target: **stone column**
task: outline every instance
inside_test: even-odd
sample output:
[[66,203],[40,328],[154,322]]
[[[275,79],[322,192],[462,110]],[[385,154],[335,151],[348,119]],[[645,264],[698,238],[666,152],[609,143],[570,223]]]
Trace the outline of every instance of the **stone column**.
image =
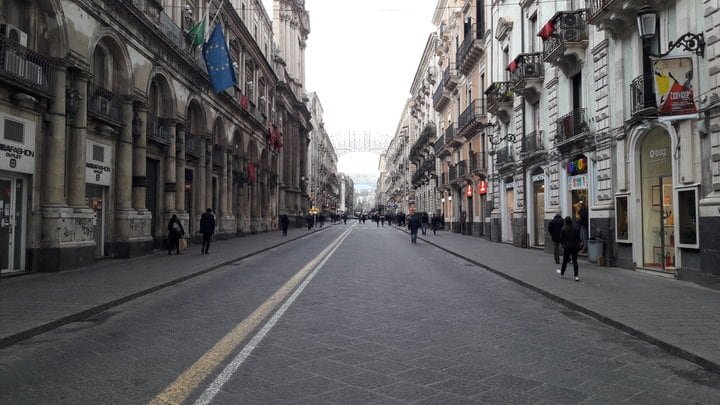
[[178,126],[176,140],[176,158],[175,162],[176,166],[176,182],[177,188],[175,202],[175,209],[180,212],[184,212],[186,210],[185,203],[185,141],[186,134],[184,126]]
[[232,153],[228,151],[226,154],[226,171],[227,187],[226,198],[227,200],[226,205],[228,209],[228,216],[235,216],[235,211],[234,206],[235,196],[233,184],[233,157]]
[[85,176],[87,140],[87,103],[89,102],[87,90],[89,77],[88,72],[76,71],[73,74],[73,80],[70,91],[78,98],[77,109],[74,114],[69,116],[71,136],[68,140],[68,156],[69,160],[68,169],[68,204],[75,209],[87,210],[88,208],[85,203],[86,189],[86,180]]
[[215,210],[219,207],[212,207],[213,193],[212,181],[213,167],[212,158],[213,152],[213,144],[212,138],[206,143],[206,150],[205,169],[206,179],[205,208],[211,207]]
[[115,166],[115,175],[116,179],[115,186],[115,210],[132,210],[132,185],[133,165],[134,161],[133,156],[133,136],[132,132],[133,112],[132,100],[129,98],[125,98],[122,104],[122,114],[123,126],[120,133],[117,146],[117,160]]
[[173,213],[175,210],[175,201],[177,189],[176,176],[176,124],[174,119],[170,119],[163,122],[170,135],[170,144],[167,149],[164,165],[164,177],[165,181],[164,188],[164,203],[165,213]]
[[217,151],[220,155],[221,168],[219,172],[218,185],[219,193],[218,200],[220,218],[228,216],[227,194],[227,177],[226,172],[228,165],[227,153],[224,148]]
[[196,216],[196,221],[199,221],[199,217],[208,207],[206,203],[206,196],[207,192],[206,187],[206,161],[207,157],[206,150],[206,144],[205,139],[200,139],[200,145],[199,149],[200,155],[193,178],[193,191],[197,215]]
[[45,178],[44,206],[67,206],[65,190],[65,178],[64,174],[66,169],[65,153],[66,139],[66,80],[67,66],[58,62],[53,73],[55,98],[49,108],[50,128],[46,141],[44,162]]
[[132,166],[132,198],[133,208],[139,211],[146,211],[146,169],[147,129],[147,106],[140,104],[137,105],[134,117],[132,121],[132,128],[134,140]]

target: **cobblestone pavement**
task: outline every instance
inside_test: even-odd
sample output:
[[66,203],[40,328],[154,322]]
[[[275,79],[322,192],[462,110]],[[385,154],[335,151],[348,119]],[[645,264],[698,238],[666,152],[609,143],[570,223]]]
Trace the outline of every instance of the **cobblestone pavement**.
[[[472,264],[420,242],[412,246],[407,236],[389,227],[357,226],[238,370],[223,387],[212,403],[617,403],[720,403],[720,380],[718,375]],[[311,238],[302,239],[126,303],[82,322],[75,322],[0,350],[0,403],[146,403],[247,316],[293,274],[340,234],[344,227],[334,227]],[[189,399],[194,400],[217,373],[217,369]],[[565,288],[582,288],[580,284],[565,280]],[[224,364],[240,350],[238,346]]]

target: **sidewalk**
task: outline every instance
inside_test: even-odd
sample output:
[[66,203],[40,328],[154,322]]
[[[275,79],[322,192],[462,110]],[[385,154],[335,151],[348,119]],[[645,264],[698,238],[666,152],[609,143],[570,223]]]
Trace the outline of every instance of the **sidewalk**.
[[98,313],[136,298],[213,270],[227,264],[303,237],[313,233],[304,228],[290,228],[287,237],[282,237],[281,231],[276,231],[213,242],[208,255],[200,254],[200,245],[193,244],[180,255],[168,256],[167,251],[162,250],[150,255],[129,259],[104,259],[90,266],[58,273],[38,273],[6,278],[0,282],[0,348],[60,326]]
[[442,231],[435,235],[429,230],[427,235],[420,235],[419,239],[469,261],[477,265],[633,335],[707,368],[720,371],[720,291],[705,288],[695,284],[624,269],[598,266],[580,259],[579,282],[572,281],[572,264],[566,271],[566,279],[560,278],[554,271],[561,266],[555,264],[552,256],[538,250],[517,248],[510,245],[490,242],[485,239]]

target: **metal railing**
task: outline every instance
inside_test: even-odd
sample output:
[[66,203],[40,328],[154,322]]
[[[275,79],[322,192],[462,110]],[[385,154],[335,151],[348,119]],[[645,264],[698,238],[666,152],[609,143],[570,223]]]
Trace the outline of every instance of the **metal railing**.
[[198,135],[188,133],[186,137],[185,144],[185,148],[186,152],[198,156],[200,156],[202,152],[202,148],[204,143],[202,138]]
[[151,0],[132,0],[132,6],[142,13],[144,13],[148,19],[153,21],[157,21],[161,12],[162,7],[158,2]]
[[496,161],[498,165],[503,165],[510,162],[514,161],[514,158],[509,148],[503,147],[496,151]]
[[590,13],[589,18],[592,19],[601,12],[610,4],[616,0],[586,0],[586,5],[588,8]]
[[541,78],[543,75],[543,68],[542,53],[538,52],[534,53],[522,54],[517,57],[517,68],[510,73],[511,77],[511,81],[516,83],[522,80],[533,78]]
[[477,24],[473,23],[471,29],[465,36],[462,43],[457,50],[456,54],[457,66],[462,66],[466,61],[470,55],[474,44],[477,39],[482,39],[482,33],[477,31]]
[[657,104],[653,81],[655,76],[651,73],[647,73],[636,78],[630,83],[631,101],[631,115],[634,115],[646,109],[657,109]]
[[93,83],[88,83],[88,87],[87,89],[89,101],[87,106],[88,112],[96,115],[101,118],[108,119],[117,123],[121,123],[122,119],[121,102],[121,98],[108,90]]
[[469,124],[473,122],[478,118],[484,117],[485,113],[485,99],[474,99],[470,104],[460,115],[458,119],[458,128],[461,130]]
[[185,35],[181,28],[174,22],[170,16],[163,12],[161,12],[159,18],[159,26],[160,30],[165,36],[168,40],[180,49],[183,50],[187,49],[188,43]]
[[434,146],[434,150],[436,155],[438,154],[440,150],[444,147],[445,143],[444,137],[442,136],[441,136],[435,141]]
[[588,128],[585,119],[585,108],[578,108],[580,109],[575,109],[569,113],[563,116],[556,121],[557,125],[557,138],[560,143],[588,131]]
[[511,82],[493,82],[490,88],[486,92],[488,107],[490,109],[497,108],[497,105],[501,103],[511,103],[514,97],[511,86]]
[[540,130],[539,132],[534,131],[527,134],[522,140],[522,148],[523,152],[533,153],[544,149],[540,135],[541,134]]
[[450,166],[448,175],[449,182],[453,182],[457,180],[458,178],[458,165],[456,164],[457,165]]
[[442,83],[438,85],[433,94],[433,105],[438,105],[443,96],[444,88],[443,84]]
[[458,177],[462,177],[469,173],[468,168],[468,161],[464,160],[461,161],[456,164],[456,168]]
[[[225,165],[225,149],[219,146],[215,145],[213,146],[212,155],[212,163],[217,166],[224,167]],[[258,173],[258,178],[259,176],[259,171]]]
[[162,122],[162,119],[149,113],[147,115],[147,135],[148,139],[151,139],[164,144],[170,144],[172,139],[171,133],[167,125]]
[[0,75],[13,82],[21,84],[45,94],[50,95],[54,94],[53,84],[54,80],[53,72],[54,66],[50,59],[36,52],[31,50],[4,36],[0,35]]
[[544,41],[543,46],[543,57],[547,58],[554,53],[562,44],[569,43],[579,42],[588,40],[587,15],[586,10],[579,10],[581,11],[565,12],[558,13],[554,21],[555,30],[554,34]]
[[446,144],[450,142],[454,139],[455,135],[455,127],[454,125],[450,125],[445,131],[444,138],[445,138],[445,142]]

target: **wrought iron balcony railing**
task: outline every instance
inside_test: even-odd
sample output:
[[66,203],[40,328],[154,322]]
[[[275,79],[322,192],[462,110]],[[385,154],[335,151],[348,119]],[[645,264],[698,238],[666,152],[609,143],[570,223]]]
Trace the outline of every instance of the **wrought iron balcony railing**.
[[93,83],[88,83],[88,87],[87,91],[89,100],[87,105],[88,113],[92,114],[102,119],[111,121],[114,123],[121,123],[122,119],[121,102],[121,98],[108,90]]
[[523,152],[528,153],[532,153],[540,151],[544,149],[541,137],[541,131],[534,131],[527,134],[522,140],[522,148]]
[[545,61],[551,63],[557,60],[557,55],[563,51],[563,47],[572,44],[580,43],[588,40],[587,14],[586,10],[581,10],[577,11],[565,11],[557,13],[552,20],[547,23],[554,27],[553,32],[543,43],[543,56]]
[[188,133],[186,136],[185,145],[185,149],[186,153],[196,156],[200,156],[202,152],[202,147],[204,146],[204,142],[202,138],[198,135]]
[[563,116],[556,121],[557,125],[557,141],[562,142],[573,138],[581,134],[589,131],[585,118],[586,113],[584,108],[578,108]]
[[48,96],[52,96],[54,92],[53,86],[54,82],[53,70],[54,66],[50,59],[23,46],[7,37],[0,35],[0,74],[10,85],[17,86]]
[[445,145],[445,141],[444,136],[441,136],[435,141],[434,146],[434,150],[436,155],[442,150]]
[[[212,157],[212,163],[217,166],[224,167],[225,165],[225,151],[223,147],[216,145],[213,146]],[[258,172],[258,177],[260,177],[259,174]]]
[[446,144],[451,143],[455,136],[455,127],[454,125],[450,125],[445,131],[445,136],[444,134]]
[[474,174],[478,174],[487,170],[487,161],[485,153],[476,153],[471,154],[469,162],[470,164],[470,171],[474,173]]
[[514,161],[514,157],[510,151],[511,150],[506,147],[502,147],[496,151],[496,163],[501,166]]
[[641,113],[644,115],[657,115],[657,104],[653,81],[654,77],[652,73],[647,73],[636,78],[630,83],[631,103],[631,117]]
[[460,178],[464,176],[469,174],[468,165],[468,161],[464,160],[458,162],[456,166],[457,174]]
[[454,182],[458,180],[459,176],[458,164],[454,165],[449,167],[449,182]]
[[543,77],[543,68],[542,53],[537,52],[535,53],[520,54],[515,60],[517,64],[516,69],[510,72],[512,82],[516,86],[529,79],[538,79]]
[[461,73],[465,75],[469,73],[480,58],[482,54],[482,32],[478,32],[477,24],[472,24],[471,29],[466,33],[462,43],[458,48],[456,54],[456,65]]
[[486,120],[485,99],[474,99],[460,115],[458,119],[458,133],[467,137],[472,137],[479,128],[484,125]]
[[514,94],[511,86],[511,82],[493,82],[485,93],[487,97],[487,107],[489,112],[496,112],[498,109],[500,104],[512,103],[514,98]]
[[169,127],[164,123],[162,119],[152,114],[148,113],[147,116],[147,138],[163,144],[171,144],[172,136]]

